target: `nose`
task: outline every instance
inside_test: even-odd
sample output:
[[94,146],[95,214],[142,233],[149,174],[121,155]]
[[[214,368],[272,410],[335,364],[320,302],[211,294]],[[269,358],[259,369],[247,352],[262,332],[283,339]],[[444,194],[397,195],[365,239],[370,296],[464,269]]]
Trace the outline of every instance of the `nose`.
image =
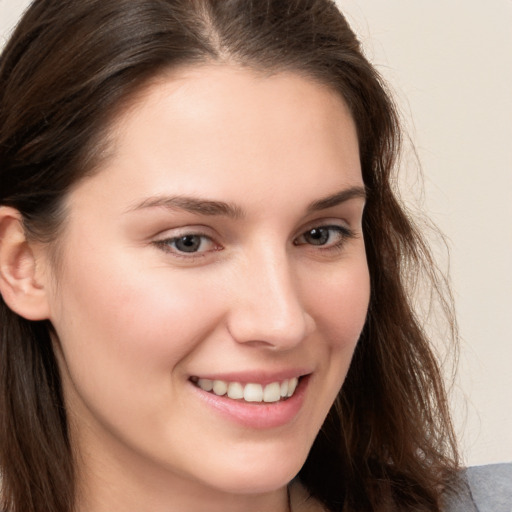
[[314,329],[314,320],[303,305],[300,294],[300,284],[286,255],[284,250],[282,254],[272,250],[266,250],[257,255],[254,254],[241,265],[233,294],[233,299],[228,316],[228,328],[231,335],[237,342],[281,350],[289,350],[302,342]]

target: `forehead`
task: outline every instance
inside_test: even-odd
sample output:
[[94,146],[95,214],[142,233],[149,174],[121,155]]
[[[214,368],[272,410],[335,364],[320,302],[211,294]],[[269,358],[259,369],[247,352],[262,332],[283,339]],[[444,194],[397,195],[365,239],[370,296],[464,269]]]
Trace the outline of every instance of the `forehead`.
[[[286,71],[270,74],[251,68],[220,64],[183,67],[158,75],[148,82],[116,116],[111,126],[113,133],[119,141],[134,124],[146,121],[156,122],[160,116],[173,115],[166,119],[170,122],[189,121],[197,129],[211,120],[218,123],[224,123],[224,127],[243,125],[246,129],[263,124],[277,128],[280,120],[288,133],[299,120],[314,121],[321,115],[323,125],[328,120],[340,127],[340,119],[344,124],[353,125],[353,120],[348,108],[341,95],[332,88],[298,72]],[[285,125],[289,114],[296,117],[296,123]]]
[[338,189],[362,183],[360,168],[357,136],[353,120],[343,99],[331,89],[297,73],[283,72],[270,75],[244,68],[221,65],[181,68],[152,80],[116,118],[110,129],[111,152],[101,167],[104,180],[118,180],[111,186],[149,196],[166,192],[206,195],[231,195],[230,200],[271,194],[273,189],[293,186],[314,192],[320,197]]

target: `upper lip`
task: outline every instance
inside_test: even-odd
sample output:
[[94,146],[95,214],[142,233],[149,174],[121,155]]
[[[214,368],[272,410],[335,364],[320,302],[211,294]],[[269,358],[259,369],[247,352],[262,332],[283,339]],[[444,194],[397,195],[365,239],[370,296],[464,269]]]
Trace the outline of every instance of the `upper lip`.
[[304,369],[284,369],[280,371],[275,371],[271,372],[263,370],[242,371],[221,373],[203,373],[191,375],[191,378],[197,378],[213,380],[219,380],[227,382],[238,382],[243,384],[252,383],[258,383],[264,385],[276,382],[281,382],[293,378],[298,378],[310,374],[312,370]]

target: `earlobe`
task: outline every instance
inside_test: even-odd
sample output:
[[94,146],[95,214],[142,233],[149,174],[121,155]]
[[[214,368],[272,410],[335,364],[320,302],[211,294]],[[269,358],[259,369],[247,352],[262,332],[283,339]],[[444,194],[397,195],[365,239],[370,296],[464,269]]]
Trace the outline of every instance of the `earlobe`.
[[21,316],[29,320],[43,320],[48,318],[49,312],[46,290],[41,278],[33,248],[25,236],[21,215],[16,209],[4,206],[0,208],[0,292],[7,306]]

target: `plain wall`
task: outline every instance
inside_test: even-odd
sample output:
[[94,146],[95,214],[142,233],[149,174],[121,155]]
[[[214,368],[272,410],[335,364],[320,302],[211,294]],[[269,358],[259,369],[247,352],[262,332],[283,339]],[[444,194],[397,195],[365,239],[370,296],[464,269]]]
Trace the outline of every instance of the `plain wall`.
[[[449,238],[451,273],[462,340],[458,379],[452,396],[456,426],[467,464],[512,461],[512,105],[512,1],[494,0],[485,4],[477,0],[440,0],[434,1],[390,0],[338,0],[338,4],[360,36],[368,56],[387,80],[394,92],[421,164],[424,178],[426,211]],[[405,157],[403,167],[414,166],[413,159]]]
[[[422,206],[449,238],[451,270],[461,334],[463,339],[459,373],[453,401],[456,425],[467,465],[512,460],[512,196],[512,29],[512,0],[496,0],[485,4],[479,0],[438,0],[434,1],[392,0],[337,0],[362,41],[367,55],[390,84],[405,120],[408,133],[416,149],[424,173],[425,200]],[[4,40],[28,2],[24,0],[0,0],[0,43]],[[412,159],[404,158],[404,167],[417,167]],[[413,181],[408,193],[413,197],[418,194]]]

